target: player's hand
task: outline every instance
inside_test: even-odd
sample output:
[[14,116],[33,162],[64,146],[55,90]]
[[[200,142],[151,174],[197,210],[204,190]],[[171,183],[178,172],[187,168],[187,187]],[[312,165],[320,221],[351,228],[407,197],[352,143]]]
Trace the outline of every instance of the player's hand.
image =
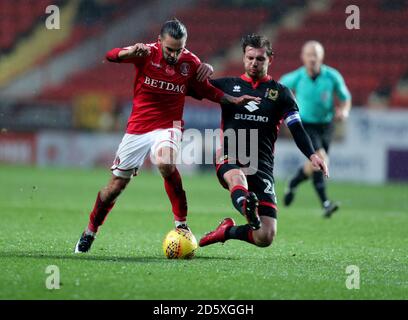
[[315,153],[310,156],[310,160],[314,169],[322,171],[326,178],[329,178],[329,173],[328,168],[324,160],[322,159]]
[[338,121],[343,121],[348,118],[349,114],[349,112],[341,108],[336,108],[335,113],[335,120]]
[[230,103],[238,105],[245,105],[250,102],[253,101],[259,103],[261,102],[261,98],[248,95],[244,95],[239,97],[234,97],[229,95],[225,95],[226,100]]
[[142,43],[136,43],[136,44],[129,48],[128,51],[128,55],[134,57],[144,57],[150,55],[150,47]]
[[201,63],[198,68],[197,71],[197,80],[201,82],[204,81],[212,76],[214,71],[212,65],[205,63]]

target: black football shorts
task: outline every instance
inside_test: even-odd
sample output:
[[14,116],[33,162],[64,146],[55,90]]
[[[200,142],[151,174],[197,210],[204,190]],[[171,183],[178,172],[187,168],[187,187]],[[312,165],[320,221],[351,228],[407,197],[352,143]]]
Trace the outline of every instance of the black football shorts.
[[323,123],[319,124],[311,123],[304,123],[303,121],[303,126],[311,139],[313,146],[315,150],[324,149],[328,153],[333,133],[333,129],[334,127],[332,123],[327,123],[329,124]]
[[[259,201],[258,214],[261,216],[268,216],[277,219],[277,200],[274,185],[274,180],[273,175],[263,170],[259,170],[254,174],[246,175],[247,180],[248,184],[248,190],[255,193]],[[228,186],[226,182],[223,177],[226,172],[232,169],[243,169],[239,164],[231,164],[226,161],[224,163],[217,165],[217,176],[220,183],[224,188],[228,189]]]

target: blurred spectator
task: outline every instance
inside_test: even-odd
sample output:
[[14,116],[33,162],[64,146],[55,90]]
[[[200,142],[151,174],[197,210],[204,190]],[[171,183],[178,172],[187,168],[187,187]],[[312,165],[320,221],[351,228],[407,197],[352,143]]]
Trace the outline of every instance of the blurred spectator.
[[223,6],[231,6],[248,8],[257,7],[267,7],[265,8],[288,6],[288,5],[293,6],[298,6],[305,5],[306,1],[304,0],[288,0],[284,1],[280,0],[225,0],[219,3],[219,4]]
[[373,109],[386,109],[389,102],[389,98],[391,94],[392,90],[392,86],[388,82],[384,82],[379,85],[377,89],[370,94],[368,100],[368,107],[372,108]]
[[91,26],[96,24],[101,23],[104,18],[109,18],[113,13],[116,7],[115,4],[108,2],[110,1],[96,0],[81,0],[80,5],[79,3],[78,13],[76,17],[76,22],[87,26]]
[[393,107],[400,108],[400,107],[404,108],[408,108],[408,71],[407,71],[395,87],[391,95],[391,106]]
[[406,8],[407,8],[408,2],[407,0],[391,0],[393,1],[387,0],[382,0],[381,5],[381,7],[387,10],[402,10]]

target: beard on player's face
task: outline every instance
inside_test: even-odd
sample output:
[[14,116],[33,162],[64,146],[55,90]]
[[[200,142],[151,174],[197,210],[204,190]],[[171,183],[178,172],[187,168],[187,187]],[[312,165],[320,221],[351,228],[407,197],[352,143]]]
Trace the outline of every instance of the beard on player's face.
[[266,74],[266,70],[265,72],[264,68],[248,66],[246,69],[246,73],[252,78],[255,79],[259,79],[265,76]]
[[177,63],[179,57],[183,50],[185,46],[186,40],[186,38],[176,39],[173,38],[167,34],[163,36],[165,37],[159,37],[159,42],[161,43],[163,56],[168,64],[173,65]]
[[164,55],[165,59],[168,64],[172,65],[176,64],[176,63],[178,59],[175,57],[173,57],[164,53]]
[[252,61],[246,61],[245,64],[245,70],[246,72],[251,78],[258,79],[262,78],[267,74],[269,65],[267,61],[263,62],[258,62],[254,64]]
[[249,46],[245,48],[244,61],[244,65],[245,71],[247,75],[254,79],[258,79],[263,78],[267,74],[269,65],[271,62],[271,58],[266,54],[266,50],[263,48],[254,48]]

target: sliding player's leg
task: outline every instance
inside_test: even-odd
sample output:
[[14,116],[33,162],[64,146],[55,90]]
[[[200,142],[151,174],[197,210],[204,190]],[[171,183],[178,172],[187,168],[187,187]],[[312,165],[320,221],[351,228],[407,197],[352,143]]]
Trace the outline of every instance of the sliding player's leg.
[[259,247],[266,247],[272,244],[272,242],[275,237],[277,230],[277,222],[276,217],[274,218],[270,216],[261,215],[260,218],[261,222],[261,226],[259,229],[255,230],[248,224],[237,226],[232,218],[225,218],[214,231],[208,233],[200,240],[199,245],[202,247],[219,242],[223,243],[228,240],[233,239],[244,241]]
[[248,186],[247,179],[243,171],[236,166],[231,164],[222,165],[217,174],[222,177],[229,189],[231,197],[232,202],[234,206],[238,211],[241,214],[246,218],[249,225],[254,229],[260,228],[260,224],[261,222],[257,212],[258,200],[254,192],[248,192]]
[[274,189],[274,181],[272,173],[268,174],[267,171],[259,170],[259,168],[256,174],[248,175],[246,176],[249,192],[257,196],[257,204],[256,215],[260,221],[259,226],[257,227],[250,223],[239,226],[233,226],[226,231],[225,236],[226,240],[231,239],[235,239],[242,240],[260,247],[265,247],[271,244],[276,233],[276,222],[277,214],[276,197]]
[[224,163],[217,166],[217,175],[222,186],[230,191],[232,203],[239,213],[243,215],[247,220],[248,224],[241,226],[236,226],[234,220],[231,218],[227,218],[222,221],[216,230],[213,231],[206,234],[199,242],[200,246],[204,246],[218,242],[224,242],[229,239],[237,239],[253,243],[252,234],[252,230],[256,230],[261,228],[261,221],[258,212],[258,199],[255,193],[248,191],[248,184],[247,179],[244,173],[238,165],[229,163]]
[[254,212],[260,224],[250,223],[250,219],[247,218],[248,224],[237,226],[232,218],[228,218],[224,219],[217,228],[217,229],[205,235],[200,241],[200,246],[204,246],[219,242],[224,242],[230,239],[236,239],[250,243],[260,247],[265,247],[270,245],[275,237],[277,225],[276,221],[277,215],[276,197],[274,189],[274,181],[272,175],[259,170],[256,174],[244,176],[239,173],[239,169],[235,168],[223,171],[222,167],[234,165],[228,164],[222,164],[217,172],[223,173],[224,179],[220,180],[224,187],[230,187],[229,183],[236,181],[244,182],[243,177],[245,178],[245,185],[248,189],[248,195],[254,195],[256,200],[256,204]]
[[248,185],[247,178],[244,172],[245,168],[241,168],[238,164],[234,163],[229,160],[223,160],[223,162],[216,165],[216,171],[219,182],[224,188],[229,190],[232,203],[236,210],[245,217],[250,225],[255,229],[260,228],[260,220],[257,211],[258,200],[254,192],[248,192]]

